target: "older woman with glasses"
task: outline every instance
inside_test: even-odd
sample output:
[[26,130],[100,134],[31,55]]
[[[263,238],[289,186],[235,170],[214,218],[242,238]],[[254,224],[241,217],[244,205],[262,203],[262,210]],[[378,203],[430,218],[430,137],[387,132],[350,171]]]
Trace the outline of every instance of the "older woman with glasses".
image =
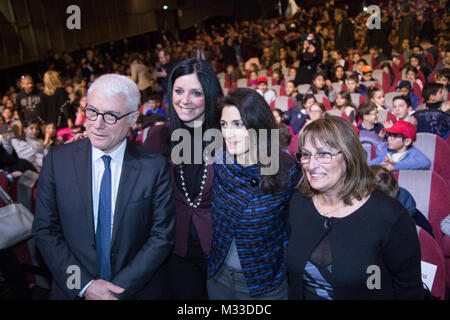
[[290,200],[287,225],[288,235],[288,244],[287,257],[290,299],[328,300],[349,299],[422,299],[423,295],[420,266],[421,255],[419,243],[414,223],[403,206],[380,191],[375,189],[374,178],[365,159],[365,154],[354,129],[346,120],[339,117],[331,116],[315,121],[305,127],[299,138],[299,152],[295,156],[302,166],[303,176],[299,185],[299,190]]

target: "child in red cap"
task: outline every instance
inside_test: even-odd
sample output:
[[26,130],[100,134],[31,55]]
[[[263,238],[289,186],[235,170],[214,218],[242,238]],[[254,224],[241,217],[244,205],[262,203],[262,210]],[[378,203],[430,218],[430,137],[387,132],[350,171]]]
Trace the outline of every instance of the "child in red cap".
[[387,132],[388,145],[376,158],[369,162],[369,165],[380,165],[391,171],[398,170],[406,170],[429,169],[431,163],[427,156],[411,144],[416,140],[416,127],[408,121],[399,120],[394,125],[389,128],[382,129]]
[[258,89],[256,91],[263,96],[267,103],[267,104],[271,105],[269,104],[276,99],[276,94],[273,90],[269,89],[267,84],[268,82],[266,77],[265,77],[262,76],[257,79],[257,85]]

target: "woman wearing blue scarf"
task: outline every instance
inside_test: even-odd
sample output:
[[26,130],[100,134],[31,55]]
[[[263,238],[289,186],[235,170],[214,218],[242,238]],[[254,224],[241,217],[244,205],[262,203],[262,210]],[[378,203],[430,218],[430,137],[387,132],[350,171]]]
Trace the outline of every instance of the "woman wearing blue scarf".
[[223,154],[216,154],[216,162],[214,166],[214,180],[212,192],[213,239],[209,256],[208,283],[208,294],[210,299],[218,300],[259,299],[287,299],[286,257],[285,252],[287,241],[284,223],[287,205],[301,176],[300,168],[286,153],[281,151],[276,133],[277,127],[272,112],[262,96],[252,89],[236,89],[219,103],[216,112],[216,118],[220,120],[220,125],[226,148]]

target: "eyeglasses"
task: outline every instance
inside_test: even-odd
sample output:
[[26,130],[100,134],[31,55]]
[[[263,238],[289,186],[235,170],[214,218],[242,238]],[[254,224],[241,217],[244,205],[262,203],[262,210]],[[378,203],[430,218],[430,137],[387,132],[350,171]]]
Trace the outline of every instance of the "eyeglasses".
[[389,138],[394,138],[392,139],[398,138],[402,138],[403,140],[407,137],[403,134],[401,133],[386,133],[386,137]]
[[333,156],[337,156],[339,154],[343,152],[341,151],[338,152],[333,154],[334,153],[326,152],[319,152],[313,155],[306,153],[304,153],[300,152],[295,154],[296,160],[302,164],[307,164],[310,162],[311,156],[314,156],[317,161],[322,164],[326,164],[331,163],[332,159]]
[[114,125],[116,122],[130,114],[135,112],[136,111],[132,111],[126,114],[119,117],[109,112],[103,113],[98,112],[91,108],[85,108],[84,110],[84,114],[85,114],[87,119],[91,121],[96,121],[99,115],[103,116],[102,117],[104,122],[109,125]]

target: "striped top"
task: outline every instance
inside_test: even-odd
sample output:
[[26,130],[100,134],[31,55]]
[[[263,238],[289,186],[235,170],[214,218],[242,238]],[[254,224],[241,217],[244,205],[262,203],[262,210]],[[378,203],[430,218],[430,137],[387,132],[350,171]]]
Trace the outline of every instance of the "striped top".
[[[240,261],[248,286],[250,296],[255,296],[271,291],[282,283],[286,276],[286,260],[285,249],[287,242],[285,227],[285,217],[287,206],[297,184],[301,177],[299,165],[292,160],[292,165],[289,170],[289,179],[285,189],[272,194],[263,194],[254,182],[260,179],[260,170],[257,165],[244,167],[238,164],[214,164],[214,182],[212,190],[213,241],[209,258],[209,277],[213,276],[223,264],[228,253],[234,237]],[[253,186],[251,182],[253,178]]]

